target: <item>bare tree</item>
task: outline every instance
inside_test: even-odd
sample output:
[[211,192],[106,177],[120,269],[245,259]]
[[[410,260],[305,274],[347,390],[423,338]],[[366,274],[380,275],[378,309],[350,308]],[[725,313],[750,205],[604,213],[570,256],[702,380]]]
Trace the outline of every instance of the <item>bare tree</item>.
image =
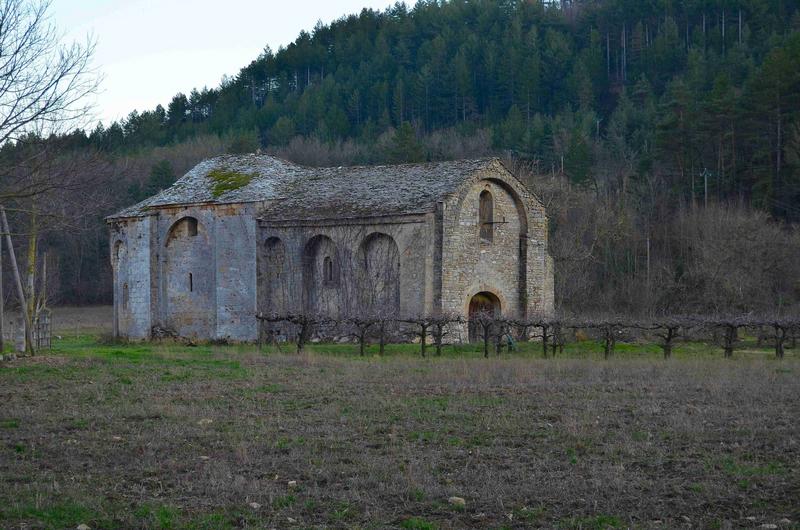
[[704,327],[722,331],[721,344],[725,358],[732,358],[735,349],[739,342],[739,329],[743,327],[752,326],[755,321],[752,317],[744,316],[716,315],[698,319],[703,323]]
[[[96,91],[99,79],[90,66],[95,46],[91,39],[84,43],[62,44],[59,32],[49,20],[48,13],[51,0],[0,0],[0,145],[10,141],[16,141],[32,132],[48,134],[73,127],[86,117],[90,109],[88,97]],[[42,189],[35,185],[12,190],[16,194],[37,194]]]
[[566,339],[563,332],[564,324],[562,321],[558,320],[552,322],[552,341],[551,348],[552,356],[555,357],[557,349],[560,354],[563,354]]
[[776,356],[779,360],[784,357],[786,343],[792,333],[796,334],[800,327],[800,318],[796,317],[782,316],[767,317],[765,321],[773,328],[774,332],[773,336]]
[[434,323],[432,318],[424,315],[412,317],[405,320],[404,322],[415,326],[417,335],[420,337],[420,353],[422,357],[426,356],[427,343],[428,331]]
[[379,351],[380,356],[385,354],[385,346],[391,337],[391,333],[395,331],[398,324],[402,322],[397,319],[394,312],[391,308],[390,310],[378,311],[375,315],[375,325],[378,339]]
[[374,317],[366,315],[364,316],[357,316],[347,317],[344,321],[351,325],[353,329],[353,333],[358,341],[359,345],[359,352],[361,356],[364,356],[370,330],[374,327],[377,321]]
[[[53,157],[50,151],[57,148],[57,141],[40,141],[41,136],[57,134],[75,126],[87,117],[90,107],[89,96],[95,92],[100,80],[90,67],[94,43],[63,45],[59,34],[48,18],[49,0],[0,0],[0,146],[6,147],[0,157],[0,200],[12,210],[29,212],[31,235],[27,249],[28,263],[26,278],[28,291],[27,303],[19,296],[27,329],[31,326],[31,316],[45,299],[37,297],[35,292],[38,231],[38,216],[30,204],[21,206],[20,201],[32,201],[48,193],[69,191],[71,183],[82,181],[80,173],[55,173],[46,167]],[[32,352],[31,331],[26,329],[26,350]],[[18,268],[15,258],[10,255],[14,269]],[[4,230],[10,239],[10,229],[5,225]],[[17,204],[9,205],[12,200]]]
[[489,346],[490,342],[493,337],[493,333],[496,327],[496,317],[493,312],[487,311],[478,311],[470,316],[470,323],[479,331],[483,344],[483,350],[485,359],[489,357]]
[[[23,145],[18,143],[15,149],[19,160],[10,171],[21,182],[48,181],[52,183],[60,183],[58,189],[48,189],[37,194],[5,199],[11,219],[16,229],[13,234],[24,249],[20,252],[24,261],[23,277],[26,299],[21,307],[26,313],[26,321],[35,327],[40,315],[48,305],[50,297],[47,274],[47,239],[50,235],[59,236],[75,235],[93,228],[97,210],[85,208],[88,203],[100,208],[109,201],[106,187],[95,185],[107,173],[108,165],[98,154],[86,149],[79,152],[54,149],[44,146],[47,142],[33,138]],[[27,157],[25,153],[36,153],[36,157]],[[7,154],[3,161],[13,158]],[[85,222],[88,217],[93,222]]]
[[[522,337],[527,334],[529,328],[539,329],[540,333],[537,335],[533,335],[533,337],[541,339],[543,357],[547,358],[548,354],[548,347],[554,335],[554,328],[560,323],[554,319],[550,319],[540,315],[527,321],[519,321],[517,325],[521,328]],[[555,349],[553,353],[555,354]]]
[[679,336],[682,330],[686,328],[689,321],[685,318],[673,316],[669,316],[660,318],[651,325],[655,335],[660,339],[659,346],[662,348],[664,359],[669,359],[672,354],[674,342]]
[[437,356],[441,356],[442,352],[443,340],[448,332],[448,326],[451,324],[463,324],[463,318],[457,314],[439,314],[439,315],[431,317],[429,319],[431,323],[432,335],[434,342]]
[[256,315],[256,318],[262,321],[271,323],[282,322],[286,322],[294,327],[295,331],[296,351],[300,353],[304,352],[306,343],[311,339],[314,333],[315,329],[323,325],[333,322],[333,320],[325,315],[301,312],[295,313],[265,315],[261,314]]

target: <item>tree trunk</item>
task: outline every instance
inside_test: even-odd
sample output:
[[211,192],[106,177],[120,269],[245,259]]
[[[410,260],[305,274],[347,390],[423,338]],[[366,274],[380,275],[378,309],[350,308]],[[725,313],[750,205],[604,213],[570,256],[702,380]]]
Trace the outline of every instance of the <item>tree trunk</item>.
[[25,295],[12,241],[6,214],[4,208],[0,205],[0,221],[2,221],[2,228],[5,233],[5,239],[8,250],[13,272],[22,315],[24,320],[25,332],[26,352],[33,354],[33,344],[31,328],[31,324],[26,309],[27,305]]
[[677,330],[673,328],[667,328],[667,334],[663,337],[664,339],[662,346],[664,357],[664,359],[668,359],[671,357],[673,344],[674,339],[677,334]]
[[442,351],[442,346],[444,331],[444,325],[440,323],[435,325],[434,330],[435,328],[434,337],[436,349],[436,355],[441,357]]
[[541,325],[542,331],[542,350],[544,358],[547,358],[548,341],[549,337],[548,332],[549,331],[548,326],[544,325],[542,327]]
[[4,339],[4,294],[3,290],[2,249],[3,244],[1,236],[0,238],[0,355],[2,355],[5,350]]
[[306,339],[307,341],[310,326],[310,322],[304,321],[300,323],[300,329],[297,338],[297,353],[303,353],[305,345]]
[[780,359],[784,359],[784,345],[786,338],[786,329],[780,326],[776,325],[775,328],[775,346],[776,358]]
[[726,326],[724,337],[724,347],[723,345],[724,353],[724,357],[729,358],[733,357],[734,346],[737,336],[737,330],[736,326]]
[[613,353],[615,340],[614,335],[614,329],[611,327],[605,327],[604,348],[604,359],[609,359],[611,354]]

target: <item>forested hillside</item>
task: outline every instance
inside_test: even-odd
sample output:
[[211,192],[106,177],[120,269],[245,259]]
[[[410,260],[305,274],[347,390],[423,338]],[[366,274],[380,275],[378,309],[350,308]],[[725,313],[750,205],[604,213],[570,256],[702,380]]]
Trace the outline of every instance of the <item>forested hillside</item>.
[[95,131],[89,138],[107,150],[127,150],[175,142],[204,133],[223,134],[235,131],[246,136],[241,147],[282,148],[299,135],[329,144],[351,139],[362,148],[352,150],[353,162],[448,156],[447,147],[396,151],[380,149],[380,135],[408,121],[420,137],[447,128],[456,136],[473,136],[481,129],[489,129],[486,148],[511,149],[516,155],[537,161],[540,170],[562,170],[577,184],[625,178],[640,182],[654,176],[665,178],[676,197],[704,196],[706,171],[710,197],[741,197],[781,217],[796,218],[800,186],[800,134],[797,120],[800,104],[800,13],[792,0],[594,0],[548,9],[536,1],[481,1],[421,2],[413,9],[400,5],[384,13],[365,11],[303,34],[285,49],[266,52],[217,89],[176,95],[167,107],[130,115],[126,122]]
[[219,87],[178,94],[164,107],[131,113],[126,120],[53,140],[63,152],[92,152],[103,167],[99,175],[108,193],[82,231],[51,231],[44,239],[59,257],[58,294],[62,301],[84,302],[108,299],[106,249],[101,216],[163,188],[201,158],[219,153],[264,150],[306,164],[397,162],[496,154],[506,157],[550,207],[559,299],[563,310],[667,311],[772,309],[790,307],[800,299],[797,222],[800,218],[800,13],[798,0],[589,0],[565,2],[456,0],[448,2],[422,1],[412,7],[399,4],[385,12],[364,11],[302,33],[286,49],[268,50]]

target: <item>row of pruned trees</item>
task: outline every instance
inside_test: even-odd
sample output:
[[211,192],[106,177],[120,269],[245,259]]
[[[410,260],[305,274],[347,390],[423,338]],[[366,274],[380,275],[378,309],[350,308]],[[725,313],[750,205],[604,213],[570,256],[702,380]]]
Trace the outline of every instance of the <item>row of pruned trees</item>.
[[665,359],[671,357],[675,344],[682,340],[710,341],[719,344],[726,358],[732,357],[736,348],[741,345],[740,336],[747,331],[757,334],[761,343],[765,338],[773,344],[776,358],[783,358],[786,348],[795,347],[800,331],[800,315],[670,315],[645,319],[627,316],[535,317],[528,319],[507,318],[488,312],[478,312],[467,318],[457,314],[445,314],[402,317],[389,313],[362,314],[335,318],[324,314],[299,312],[282,314],[256,315],[260,323],[259,343],[295,340],[298,353],[313,339],[357,342],[362,356],[371,340],[377,342],[380,354],[384,354],[386,344],[392,342],[408,342],[413,338],[419,341],[421,356],[426,356],[429,346],[433,346],[437,355],[441,355],[444,345],[460,342],[467,336],[482,344],[484,356],[488,358],[492,350],[499,355],[504,348],[511,352],[517,341],[540,341],[543,357],[562,353],[568,336],[579,338],[592,336],[602,342],[604,358],[608,359],[614,352],[618,341],[636,339],[654,340],[662,350]]

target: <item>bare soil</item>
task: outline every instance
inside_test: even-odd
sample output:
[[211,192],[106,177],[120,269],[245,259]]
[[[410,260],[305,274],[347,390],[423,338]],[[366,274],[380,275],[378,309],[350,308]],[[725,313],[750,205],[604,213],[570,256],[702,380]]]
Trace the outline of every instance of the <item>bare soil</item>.
[[[768,523],[797,529],[800,511],[800,361],[749,359],[630,359],[434,358],[259,354],[240,347],[97,346],[71,350],[68,354],[13,361],[0,366],[0,525],[4,528],[73,528],[82,523],[94,528],[610,528],[755,528]],[[448,502],[451,496],[465,499],[464,508]]]

